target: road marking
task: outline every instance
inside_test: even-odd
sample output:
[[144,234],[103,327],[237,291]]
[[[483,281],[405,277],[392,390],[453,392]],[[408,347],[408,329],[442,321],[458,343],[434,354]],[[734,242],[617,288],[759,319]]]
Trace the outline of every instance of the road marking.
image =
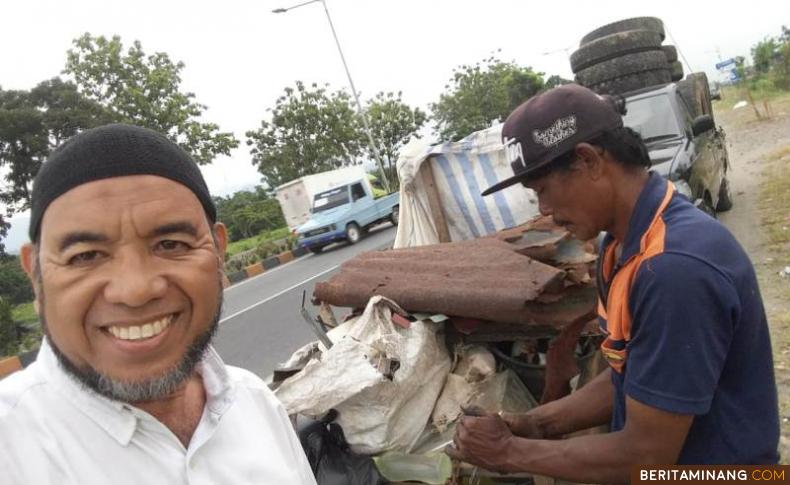
[[[232,289],[237,288],[254,280],[258,278],[266,275],[270,275],[280,269],[285,267],[289,264],[287,263],[281,264],[269,270],[266,270],[262,273],[258,275],[246,279],[232,285],[225,289],[225,293]],[[293,262],[296,262],[308,259],[310,257],[314,256],[313,254],[309,254],[302,258],[295,259]]]
[[[290,263],[284,263],[270,270],[266,270],[262,273],[251,278],[247,278],[224,289],[225,293],[232,289],[240,287],[263,276],[272,274],[278,270],[283,268]],[[370,234],[376,234],[390,227],[383,227],[379,226],[370,231]],[[392,242],[395,242],[393,237],[393,241],[377,247],[373,250],[380,250],[386,248],[391,248]],[[295,259],[291,262],[303,261],[316,255],[314,254],[308,254],[303,257]]]
[[219,323],[223,323],[237,316],[276,298],[300,286],[326,274],[338,268],[340,265],[338,264],[327,269],[322,272],[289,287],[267,298],[247,307],[221,319]]

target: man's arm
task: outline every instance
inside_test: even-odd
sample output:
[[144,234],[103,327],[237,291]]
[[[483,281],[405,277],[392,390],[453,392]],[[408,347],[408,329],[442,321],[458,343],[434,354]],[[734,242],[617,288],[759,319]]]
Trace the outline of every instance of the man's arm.
[[450,456],[491,470],[503,472],[526,472],[549,476],[575,482],[592,483],[625,483],[629,481],[631,467],[636,464],[676,463],[693,419],[693,415],[678,415],[647,406],[627,397],[626,404],[627,421],[623,430],[613,433],[583,436],[564,440],[544,440],[520,438],[512,434],[505,423],[497,416],[463,417],[458,426],[454,448],[447,450]]
[[611,380],[611,369],[607,369],[578,390],[561,399],[544,404],[535,408],[524,414],[514,414],[504,413],[502,417],[514,435],[529,438],[558,438],[566,434],[609,423],[611,418],[613,405],[613,388]]
[[[584,482],[627,481],[631,466],[638,464],[675,463],[679,457],[694,416],[708,414],[733,336],[733,316],[739,313],[739,296],[726,276],[699,259],[682,254],[663,253],[642,266],[632,287],[629,307],[633,321],[623,388],[625,395],[625,423],[622,430],[608,434],[587,436],[558,441],[513,438],[504,422],[493,417],[475,418],[465,417],[459,425],[456,438],[460,451],[454,455],[487,468],[512,471],[518,470]],[[568,417],[559,422],[571,423],[574,418]]]

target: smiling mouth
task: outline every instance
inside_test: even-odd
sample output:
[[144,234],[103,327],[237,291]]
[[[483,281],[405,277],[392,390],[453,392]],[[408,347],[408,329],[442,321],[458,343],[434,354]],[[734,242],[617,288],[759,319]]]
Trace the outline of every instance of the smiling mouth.
[[137,326],[114,326],[106,327],[106,330],[115,337],[121,340],[133,341],[151,338],[157,336],[165,331],[175,319],[178,314],[172,314],[160,319]]

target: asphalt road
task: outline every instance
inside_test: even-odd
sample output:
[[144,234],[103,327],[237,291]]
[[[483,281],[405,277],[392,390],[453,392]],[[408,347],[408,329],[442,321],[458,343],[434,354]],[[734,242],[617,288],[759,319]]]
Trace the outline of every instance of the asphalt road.
[[[339,243],[326,248],[320,255],[307,255],[292,262],[236,284],[225,290],[224,306],[219,329],[213,345],[226,363],[247,369],[264,378],[269,376],[277,364],[286,360],[295,350],[316,338],[300,314],[302,292],[307,291],[307,307],[314,316],[318,308],[309,303],[316,282],[325,280],[335,273],[341,263],[364,251],[391,247],[395,234],[394,227],[388,222],[372,229],[366,237],[356,244]],[[339,311],[335,311],[336,317],[342,317]]]

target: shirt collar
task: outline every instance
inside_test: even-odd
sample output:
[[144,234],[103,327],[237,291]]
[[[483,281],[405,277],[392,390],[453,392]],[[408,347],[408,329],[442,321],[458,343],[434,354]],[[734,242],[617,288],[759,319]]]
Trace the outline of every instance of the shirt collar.
[[[129,404],[107,398],[96,393],[85,386],[70,375],[62,368],[46,338],[44,338],[36,360],[41,369],[62,396],[69,401],[123,446],[127,446],[132,439],[141,419],[153,419],[149,414]],[[206,407],[215,419],[219,419],[232,403],[235,395],[235,388],[221,359],[213,348],[209,347],[205,353],[203,359],[196,367],[197,372],[201,374],[206,395]]]
[[[640,252],[641,238],[649,227],[666,193],[668,182],[656,172],[650,171],[649,177],[638,198],[631,215],[626,233],[625,240],[622,244],[622,252],[617,264],[623,264],[629,259]],[[607,234],[602,247],[608,246],[614,239],[611,234]]]
[[206,394],[206,408],[214,415],[221,416],[232,403],[235,396],[235,388],[224,363],[213,347],[209,347],[205,353],[202,362],[198,364],[197,371],[201,374]]

